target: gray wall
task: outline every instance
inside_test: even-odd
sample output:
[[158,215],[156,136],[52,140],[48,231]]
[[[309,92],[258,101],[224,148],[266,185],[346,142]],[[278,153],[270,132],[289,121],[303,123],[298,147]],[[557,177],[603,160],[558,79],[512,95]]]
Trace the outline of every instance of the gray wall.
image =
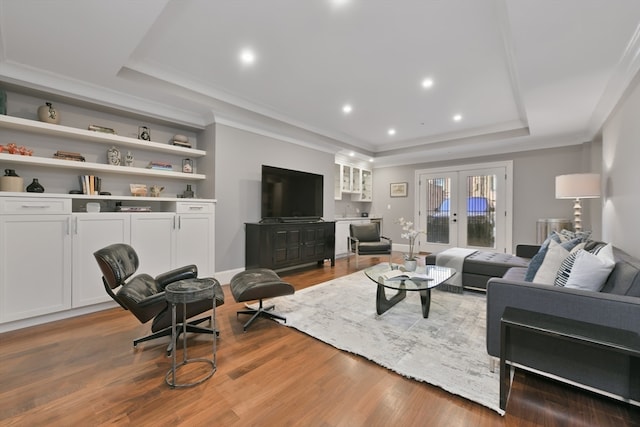
[[[593,156],[599,158],[600,154],[591,152],[594,149],[590,143],[552,149],[538,150],[487,157],[481,157],[469,159],[374,169],[374,189],[372,210],[383,214],[385,225],[385,233],[395,242],[403,243],[400,237],[400,226],[393,223],[398,217],[413,218],[415,195],[415,170],[510,160],[513,160],[513,242],[514,246],[520,243],[536,243],[536,221],[541,218],[573,218],[573,201],[555,199],[555,176],[563,174],[594,171],[591,166]],[[600,238],[601,233],[600,222],[600,198],[583,202],[583,228],[593,230],[594,238]],[[390,198],[388,185],[393,182],[409,182],[409,196],[405,198]]]
[[629,93],[629,96],[619,105],[616,111],[605,125],[603,132],[603,147],[602,164],[604,189],[603,200],[603,240],[611,242],[620,248],[634,256],[640,257],[640,242],[637,235],[640,201],[640,174],[638,170],[640,155],[640,120],[638,120],[638,111],[640,111],[640,88],[637,84]]
[[334,155],[232,127],[218,124],[215,128],[215,196],[217,200],[216,211],[216,271],[223,271],[244,268],[245,260],[245,222],[256,222],[260,220],[261,170],[262,164],[305,171],[324,175],[324,219],[334,219]]

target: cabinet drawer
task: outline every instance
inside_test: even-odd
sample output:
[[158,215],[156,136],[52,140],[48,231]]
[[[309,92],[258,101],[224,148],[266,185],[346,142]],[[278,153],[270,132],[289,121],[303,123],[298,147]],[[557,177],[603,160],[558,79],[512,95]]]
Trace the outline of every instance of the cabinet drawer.
[[176,213],[212,213],[214,205],[213,203],[205,202],[176,202]]
[[71,199],[40,198],[12,198],[5,198],[1,204],[0,202],[0,213],[7,214],[18,214],[22,215],[35,214],[64,214],[71,213]]

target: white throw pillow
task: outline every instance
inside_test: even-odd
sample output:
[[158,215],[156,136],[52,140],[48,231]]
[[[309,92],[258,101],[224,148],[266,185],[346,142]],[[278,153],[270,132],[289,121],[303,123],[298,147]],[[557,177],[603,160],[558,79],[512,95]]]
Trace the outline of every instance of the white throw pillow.
[[595,291],[600,291],[604,285],[608,277],[615,265],[615,261],[611,244],[607,244],[595,254],[582,250],[578,251],[575,261],[565,287]]
[[565,258],[569,255],[570,252],[555,241],[551,239],[547,252],[544,257],[544,259],[533,280],[534,283],[553,285],[554,283],[557,272]]

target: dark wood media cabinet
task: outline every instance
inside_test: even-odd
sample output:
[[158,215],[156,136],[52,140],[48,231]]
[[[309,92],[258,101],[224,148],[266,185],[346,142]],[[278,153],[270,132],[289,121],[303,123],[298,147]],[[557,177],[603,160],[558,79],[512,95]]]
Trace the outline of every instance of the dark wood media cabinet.
[[312,222],[255,223],[245,223],[246,230],[245,249],[245,268],[268,268],[274,270],[278,270],[314,262],[321,264],[330,258],[331,266],[335,266],[335,221],[314,221]]

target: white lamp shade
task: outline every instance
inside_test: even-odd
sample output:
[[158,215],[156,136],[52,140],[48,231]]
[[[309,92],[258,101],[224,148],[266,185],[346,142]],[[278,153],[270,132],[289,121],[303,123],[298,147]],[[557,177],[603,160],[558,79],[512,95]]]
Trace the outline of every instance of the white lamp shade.
[[556,198],[561,199],[590,198],[596,198],[600,197],[600,174],[586,173],[584,174],[572,174],[556,176],[556,182],[555,186],[556,190]]

